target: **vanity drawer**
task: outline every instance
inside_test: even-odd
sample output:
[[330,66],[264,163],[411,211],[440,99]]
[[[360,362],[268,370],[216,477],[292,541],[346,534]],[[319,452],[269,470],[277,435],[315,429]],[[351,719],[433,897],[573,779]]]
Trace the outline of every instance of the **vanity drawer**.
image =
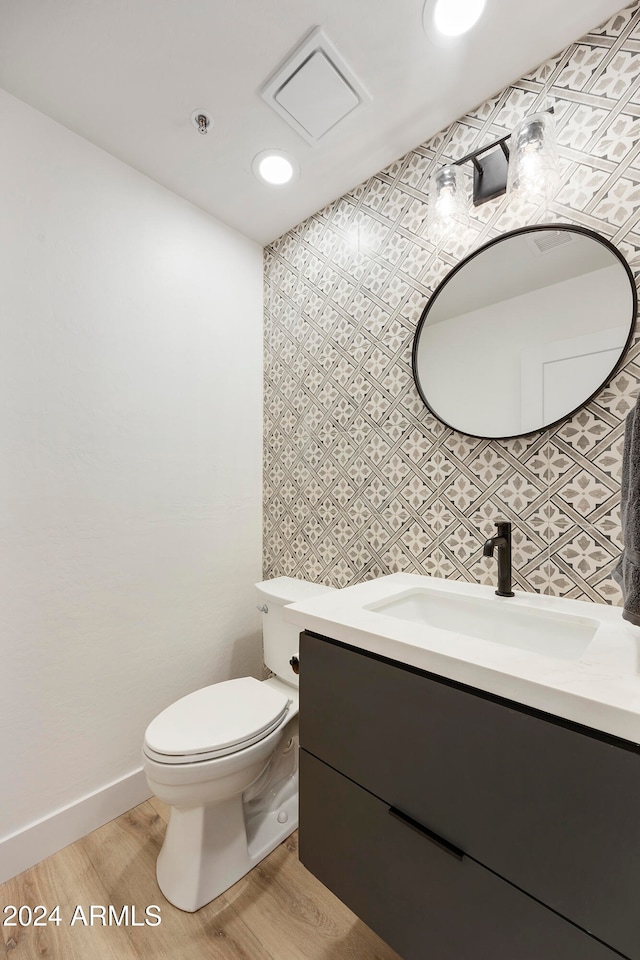
[[452,684],[306,633],[300,643],[300,741],[304,748],[369,791],[442,836],[473,858],[633,960],[640,958],[640,755],[619,745]]
[[303,750],[300,755],[300,861],[406,960],[529,960],[620,960],[617,954],[469,858],[459,859],[389,811],[389,806]]

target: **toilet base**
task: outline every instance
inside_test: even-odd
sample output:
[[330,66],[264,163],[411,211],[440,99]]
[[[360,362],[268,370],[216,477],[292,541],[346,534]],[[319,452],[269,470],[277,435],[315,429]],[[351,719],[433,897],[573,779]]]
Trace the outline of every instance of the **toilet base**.
[[168,901],[185,912],[194,912],[214,899],[239,880],[291,834],[298,827],[298,810],[297,783],[293,784],[276,808],[265,811],[245,824],[245,810],[241,795],[210,805],[184,809],[172,807],[164,843],[158,858],[156,872],[159,887]]

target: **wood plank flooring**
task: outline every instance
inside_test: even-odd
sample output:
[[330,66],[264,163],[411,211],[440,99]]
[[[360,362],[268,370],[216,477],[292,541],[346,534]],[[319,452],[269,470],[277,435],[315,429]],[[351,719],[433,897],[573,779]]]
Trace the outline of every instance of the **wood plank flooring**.
[[[166,902],[155,883],[155,863],[163,838],[169,808],[154,798],[137,807],[0,887],[0,923],[7,918],[5,905],[60,907],[60,925],[1,927],[0,956],[5,960],[208,960],[400,960],[396,954],[338,900],[298,862],[296,833],[244,878],[210,904],[194,914],[183,913]],[[125,904],[139,925],[103,925],[99,914],[93,926],[88,925],[91,904],[108,907],[119,917]],[[154,926],[144,924],[146,907],[153,903],[161,907],[161,923]],[[76,910],[76,922],[70,924]]]

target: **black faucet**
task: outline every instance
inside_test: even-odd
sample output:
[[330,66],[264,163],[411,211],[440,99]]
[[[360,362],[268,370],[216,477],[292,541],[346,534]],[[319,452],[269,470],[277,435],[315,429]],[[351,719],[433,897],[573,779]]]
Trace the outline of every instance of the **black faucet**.
[[512,584],[511,539],[511,523],[504,521],[496,522],[497,535],[485,541],[482,554],[487,557],[492,557],[497,549],[498,575],[498,588],[495,592],[498,596],[513,597]]

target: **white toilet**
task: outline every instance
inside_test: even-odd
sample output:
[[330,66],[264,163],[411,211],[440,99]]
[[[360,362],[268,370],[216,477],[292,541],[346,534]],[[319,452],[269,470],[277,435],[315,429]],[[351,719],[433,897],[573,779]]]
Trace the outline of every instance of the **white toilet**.
[[275,675],[262,682],[250,677],[220,682],[199,690],[170,705],[154,719],[146,730],[143,751],[143,767],[151,791],[172,808],[165,838],[157,863],[157,881],[166,899],[182,910],[194,912],[230,887],[296,829],[298,821],[298,677],[289,661],[298,655],[299,629],[283,620],[282,608],[287,605],[334,589],[285,576],[256,584],[263,618],[264,662]]

